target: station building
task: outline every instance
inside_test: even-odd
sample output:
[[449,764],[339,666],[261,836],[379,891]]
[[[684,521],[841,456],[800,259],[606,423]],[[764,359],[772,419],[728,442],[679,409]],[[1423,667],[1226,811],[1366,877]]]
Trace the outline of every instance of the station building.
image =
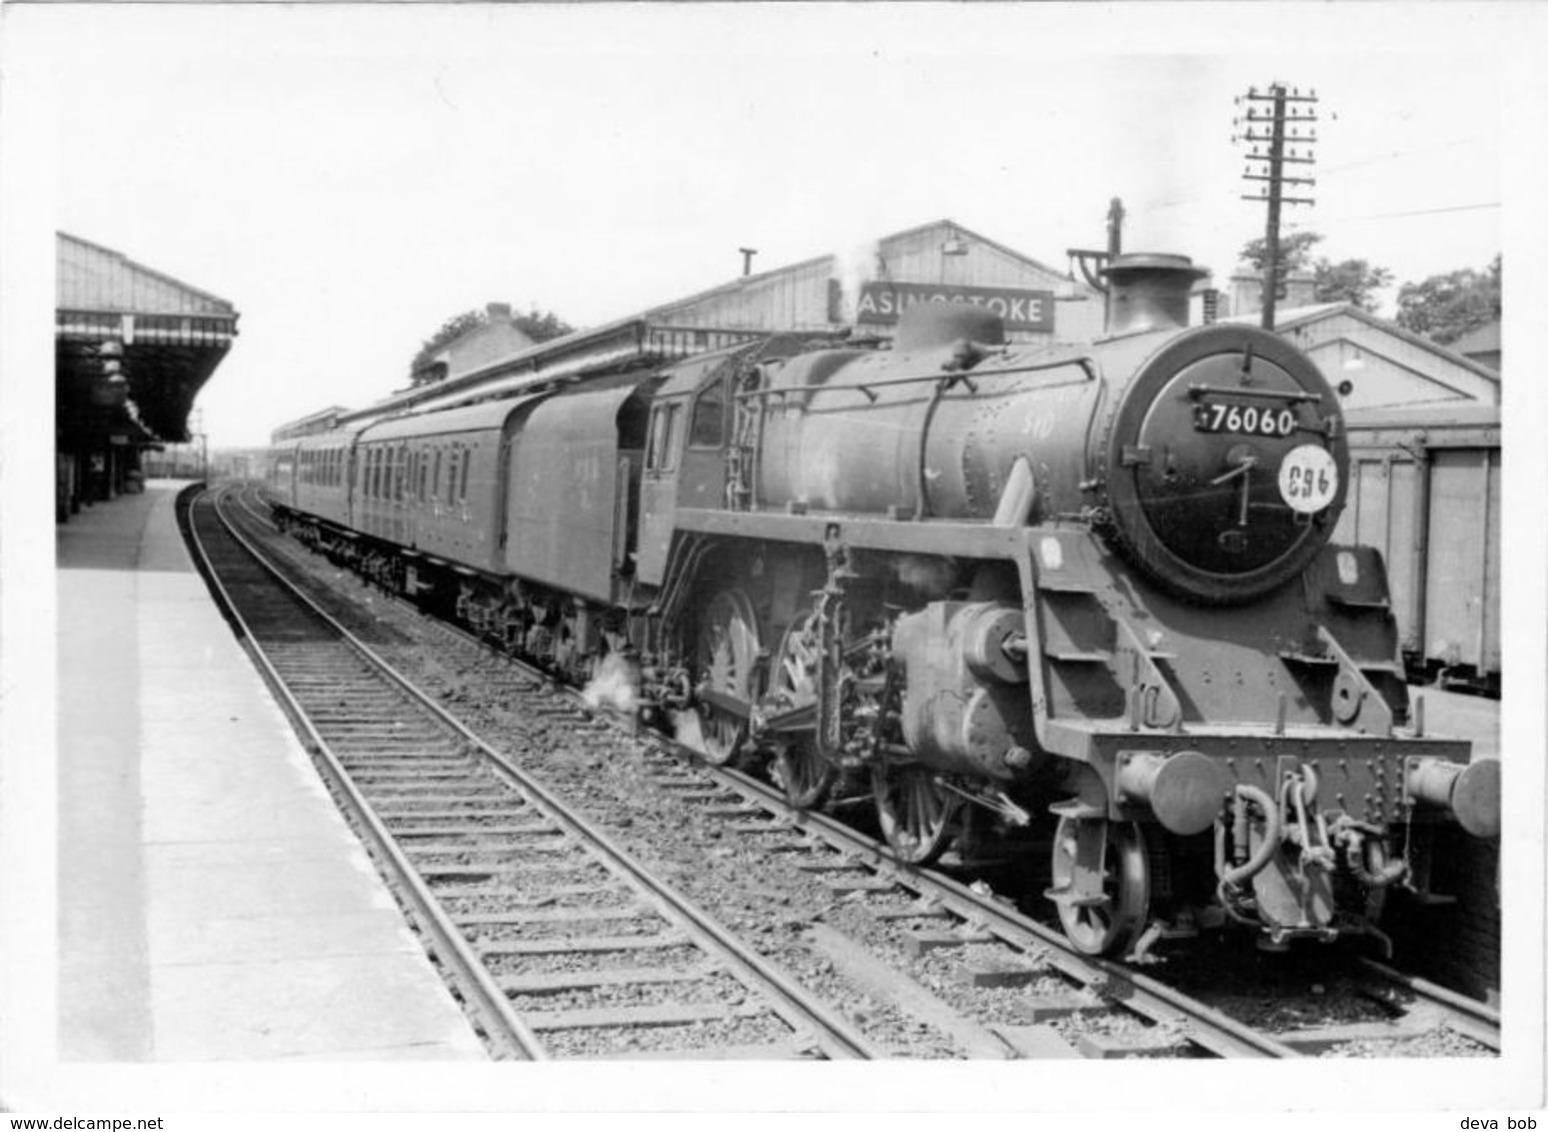
[[[858,248],[841,250],[763,272],[750,271],[751,251],[747,249],[742,277],[610,323],[490,358],[482,332],[448,343],[437,360],[446,367],[446,379],[398,393],[366,408],[334,418],[340,425],[408,411],[424,411],[506,394],[532,386],[632,364],[649,364],[731,346],[775,331],[888,338],[902,310],[920,301],[980,304],[1002,315],[1010,341],[1045,343],[1085,340],[1100,334],[1105,319],[1101,293],[1088,284],[945,218],[887,236]],[[296,434],[311,418],[280,426],[273,435],[276,443]]]
[[[649,364],[725,347],[776,331],[887,339],[902,310],[919,301],[984,305],[1004,317],[1008,340],[1036,344],[1086,341],[1103,335],[1105,300],[1096,276],[1050,266],[946,218],[894,233],[857,248],[844,249],[759,273],[751,270],[753,249],[744,249],[744,275],[623,319],[533,346],[498,338],[502,319],[492,307],[488,325],[446,345],[434,361],[445,376],[352,412],[327,411],[329,425],[360,424],[380,416],[449,407],[623,366]],[[1276,329],[1311,354],[1351,409],[1400,404],[1499,402],[1499,375],[1488,367],[1348,304],[1314,304],[1310,274],[1292,275]],[[1238,272],[1220,292],[1205,279],[1196,287],[1190,313],[1195,324],[1220,318],[1255,321],[1261,285],[1257,277]],[[278,428],[276,442],[316,428],[321,413]]]
[[986,307],[1003,317],[1009,340],[1036,343],[1085,340],[1102,333],[1103,312],[1100,293],[1067,274],[968,229],[948,218],[889,235],[876,241],[759,274],[748,273],[739,279],[647,311],[645,317],[688,334],[726,330],[830,332],[853,326],[857,332],[888,335],[903,309],[918,302],[967,303]]
[[112,498],[135,485],[142,451],[189,440],[189,415],[195,397],[228,352],[237,333],[238,312],[230,302],[132,260],[121,253],[62,232],[57,234],[56,349],[56,518],[62,522],[84,505]]
[[494,362],[532,347],[535,343],[516,323],[511,306],[505,303],[488,303],[482,323],[448,342],[430,356],[413,374],[415,385],[458,378],[477,371]]
[[1281,310],[1276,317],[1275,331],[1309,355],[1318,365],[1349,411],[1396,407],[1425,407],[1439,411],[1476,405],[1499,406],[1501,391],[1499,371],[1348,303],[1326,303]]
[[[1296,272],[1287,277],[1284,297],[1276,310],[1275,331],[1311,356],[1336,390],[1347,411],[1427,407],[1440,411],[1474,405],[1498,405],[1501,397],[1497,322],[1494,326],[1493,352],[1489,354],[1486,336],[1480,333],[1475,346],[1459,342],[1444,346],[1347,302],[1315,302],[1313,276],[1308,272]],[[1232,276],[1228,293],[1229,321],[1256,323],[1261,316],[1261,275],[1240,271]]]
[[1495,319],[1469,331],[1448,345],[1451,350],[1497,372],[1502,368],[1502,357],[1501,320]]

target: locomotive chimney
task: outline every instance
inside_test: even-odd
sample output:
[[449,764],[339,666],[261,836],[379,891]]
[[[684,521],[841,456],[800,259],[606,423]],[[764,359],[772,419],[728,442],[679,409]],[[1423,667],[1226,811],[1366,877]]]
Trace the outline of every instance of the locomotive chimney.
[[1209,275],[1208,271],[1193,265],[1189,256],[1152,253],[1119,254],[1100,271],[1109,284],[1106,312],[1106,334],[1113,335],[1149,330],[1187,327],[1189,320],[1189,299],[1194,282]]

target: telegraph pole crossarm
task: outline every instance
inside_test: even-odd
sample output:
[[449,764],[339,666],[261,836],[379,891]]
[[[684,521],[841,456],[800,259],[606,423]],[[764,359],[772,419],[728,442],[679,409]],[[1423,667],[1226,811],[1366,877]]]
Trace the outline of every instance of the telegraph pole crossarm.
[[[1285,176],[1284,166],[1315,163],[1308,147],[1316,142],[1315,130],[1301,135],[1300,126],[1315,124],[1316,95],[1276,82],[1260,93],[1255,86],[1237,101],[1249,103],[1245,114],[1246,130],[1236,139],[1252,145],[1246,160],[1266,165],[1266,172],[1249,165],[1242,179],[1267,183],[1261,195],[1243,196],[1243,200],[1264,201],[1267,205],[1262,293],[1262,326],[1272,331],[1281,273],[1279,239],[1281,205],[1287,204],[1313,204],[1313,199],[1284,196],[1284,185],[1316,185],[1313,178]],[[1267,134],[1260,130],[1257,126],[1268,126]],[[1267,144],[1266,155],[1258,147]],[[1303,147],[1306,152],[1297,152],[1294,147]],[[1260,108],[1257,103],[1269,104]]]

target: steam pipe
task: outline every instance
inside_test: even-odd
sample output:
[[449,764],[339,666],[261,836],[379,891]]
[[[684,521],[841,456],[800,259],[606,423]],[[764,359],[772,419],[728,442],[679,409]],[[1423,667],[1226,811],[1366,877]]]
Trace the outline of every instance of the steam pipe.
[[[1234,789],[1239,799],[1256,803],[1265,816],[1265,831],[1262,843],[1249,860],[1241,865],[1226,871],[1221,876],[1219,885],[1223,888],[1236,888],[1265,868],[1282,845],[1282,825],[1277,806],[1267,793],[1258,787],[1239,782]],[[1218,828],[1217,842],[1223,840],[1223,826]],[[1224,864],[1222,851],[1220,864]]]

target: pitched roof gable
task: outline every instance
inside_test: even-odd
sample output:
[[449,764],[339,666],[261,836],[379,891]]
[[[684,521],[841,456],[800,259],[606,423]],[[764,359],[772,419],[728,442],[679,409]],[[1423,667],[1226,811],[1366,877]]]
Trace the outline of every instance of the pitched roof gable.
[[[1336,316],[1346,315],[1462,367],[1496,384],[1500,383],[1500,376],[1496,371],[1457,352],[1454,346],[1444,346],[1424,336],[1408,330],[1389,320],[1381,318],[1351,303],[1335,302],[1282,310],[1276,320],[1276,333],[1305,326]],[[1221,321],[1236,323],[1252,323],[1260,320],[1257,312],[1249,315],[1235,316]]]

